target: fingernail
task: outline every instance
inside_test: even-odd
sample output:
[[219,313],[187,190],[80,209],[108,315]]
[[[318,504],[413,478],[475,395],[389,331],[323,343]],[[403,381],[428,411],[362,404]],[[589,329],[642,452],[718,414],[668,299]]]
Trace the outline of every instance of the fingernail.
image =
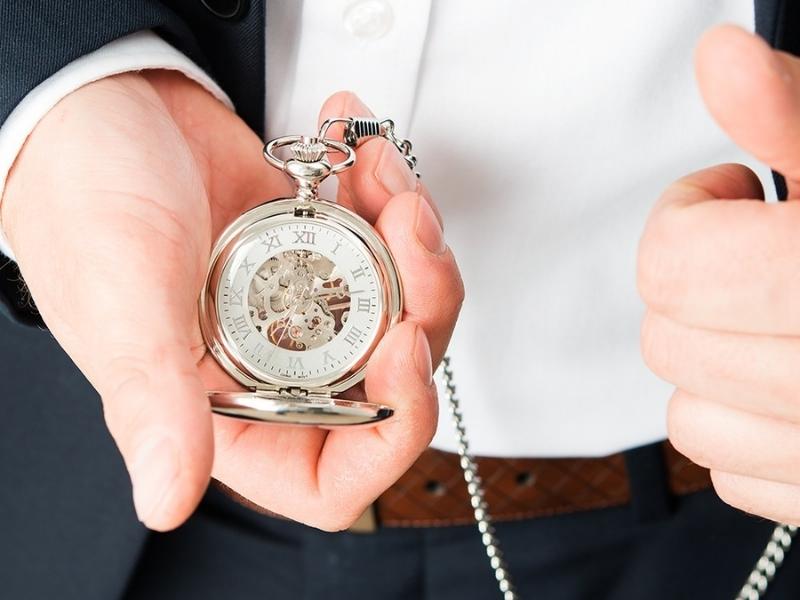
[[167,438],[161,437],[145,443],[137,450],[131,469],[131,477],[133,485],[133,499],[135,510],[140,521],[147,525],[161,508],[179,472],[179,463],[177,451],[172,441]]
[[415,361],[419,376],[422,382],[427,386],[432,385],[432,366],[430,348],[427,338],[422,328],[418,326],[416,330],[415,351]]
[[385,144],[375,171],[375,175],[378,181],[391,196],[392,196],[408,191],[415,191],[417,188],[417,177],[409,167],[400,153],[392,144],[387,142]]
[[416,225],[416,235],[420,243],[430,252],[436,255],[440,255],[444,253],[446,249],[442,228],[433,210],[427,201],[423,198],[419,197],[418,201]]

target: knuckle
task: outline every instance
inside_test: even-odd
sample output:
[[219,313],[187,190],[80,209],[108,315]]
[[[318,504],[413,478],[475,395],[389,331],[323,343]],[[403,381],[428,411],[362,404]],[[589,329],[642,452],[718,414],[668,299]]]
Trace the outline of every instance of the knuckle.
[[673,234],[669,225],[665,224],[663,217],[658,217],[647,225],[639,246],[637,265],[637,286],[639,294],[646,305],[662,313],[667,313],[676,300],[676,296],[680,290],[675,282],[680,273],[681,269],[675,258],[675,254],[670,251]]
[[673,369],[674,359],[673,345],[665,334],[663,319],[648,310],[643,318],[640,331],[640,347],[643,360],[647,367],[656,374],[667,379]]
[[457,270],[453,273],[448,274],[447,279],[447,283],[439,294],[429,300],[434,306],[438,306],[441,313],[450,321],[455,322],[462,308],[465,298],[465,291],[463,282]]
[[112,357],[99,364],[102,378],[98,387],[103,401],[104,417],[108,428],[122,448],[135,443],[136,434],[149,422],[153,420],[152,403],[149,397],[151,382],[171,377],[180,378],[189,375],[185,370],[186,366],[176,363],[175,357],[180,346],[166,343],[158,344],[147,344],[137,342],[110,345],[106,350],[106,355]]
[[439,320],[455,321],[464,302],[464,294],[463,283],[460,277],[453,277],[441,274],[438,278],[431,278],[423,285],[419,285],[405,294],[405,304],[407,312],[416,316],[418,320],[426,321],[430,319]]
[[131,439],[139,428],[146,415],[146,404],[139,401],[142,393],[132,393],[133,388],[140,390],[147,386],[149,381],[148,368],[144,361],[129,354],[124,354],[113,358],[106,363],[103,369],[109,382],[106,390],[101,389],[104,417],[108,428],[121,448]]
[[694,417],[688,401],[681,392],[676,392],[670,400],[668,407],[667,422],[668,437],[675,449],[698,465],[708,467],[712,464],[711,448],[703,442],[703,438],[698,428],[698,421]]
[[734,479],[719,471],[712,470],[711,473],[712,484],[715,492],[722,501],[731,506],[752,514],[757,512],[756,504],[752,497],[743,489],[739,481]]
[[463,280],[456,267],[456,272],[454,276],[454,288],[451,295],[451,300],[453,308],[453,312],[457,315],[459,314],[465,300],[465,288]]

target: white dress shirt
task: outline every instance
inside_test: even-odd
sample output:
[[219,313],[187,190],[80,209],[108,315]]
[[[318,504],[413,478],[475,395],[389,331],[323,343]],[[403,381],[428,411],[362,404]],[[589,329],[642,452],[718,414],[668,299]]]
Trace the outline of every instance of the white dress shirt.
[[[664,438],[666,405],[672,389],[646,370],[639,353],[639,325],[643,309],[635,288],[636,245],[649,211],[662,189],[678,176],[711,164],[732,161],[751,165],[769,190],[769,170],[731,144],[707,115],[694,84],[691,56],[699,35],[713,23],[734,22],[753,29],[753,0],[675,0],[536,2],[457,0],[285,0],[267,2],[266,137],[314,132],[321,103],[342,88],[355,91],[378,116],[394,118],[401,134],[413,141],[423,175],[443,214],[447,239],[461,267],[468,295],[449,350],[473,451],[480,455],[597,456]],[[149,31],[118,40],[70,64],[31,92],[0,129],[0,193],[8,169],[31,128],[60,98],[83,83],[114,73],[141,68],[178,68],[230,105],[230,100],[201,69]],[[442,408],[434,446],[452,450],[456,446],[442,395]]]

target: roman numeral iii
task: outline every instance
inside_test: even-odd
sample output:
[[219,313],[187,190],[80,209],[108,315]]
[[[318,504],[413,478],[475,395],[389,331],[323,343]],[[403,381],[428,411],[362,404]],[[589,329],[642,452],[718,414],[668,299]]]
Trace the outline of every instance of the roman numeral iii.
[[350,330],[346,336],[345,336],[344,340],[351,345],[353,345],[357,343],[363,334],[363,332],[358,328],[354,326]]
[[358,298],[357,305],[357,312],[369,312],[371,308],[371,298]]
[[241,335],[242,339],[246,339],[250,332],[250,328],[248,324],[244,315],[239,316],[234,318],[233,321],[234,326],[237,332]]

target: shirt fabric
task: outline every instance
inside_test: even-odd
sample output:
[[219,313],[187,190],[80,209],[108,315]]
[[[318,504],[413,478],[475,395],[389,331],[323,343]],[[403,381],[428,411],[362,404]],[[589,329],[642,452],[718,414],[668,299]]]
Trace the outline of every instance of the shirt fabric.
[[[608,454],[666,437],[665,411],[672,387],[646,370],[639,353],[639,327],[643,309],[634,284],[637,246],[647,215],[661,191],[674,179],[694,170],[720,162],[741,162],[753,167],[770,190],[769,170],[733,145],[706,114],[694,82],[691,55],[700,33],[716,23],[733,22],[753,30],[753,6],[751,0],[603,2],[538,3],[425,0],[285,0],[267,3],[266,137],[315,132],[320,105],[330,94],[346,88],[355,91],[377,116],[394,118],[400,135],[412,139],[423,176],[443,215],[447,240],[462,270],[467,296],[449,349],[472,451],[480,455],[525,456],[588,456]],[[0,197],[8,169],[35,123],[61,98],[84,83],[118,72],[147,68],[178,68],[230,106],[230,100],[205,72],[151,32],[141,32],[116,41],[70,64],[32,91],[0,128]],[[440,423],[432,445],[454,451],[455,439],[441,388]],[[323,197],[335,198],[335,181],[322,185]]]

